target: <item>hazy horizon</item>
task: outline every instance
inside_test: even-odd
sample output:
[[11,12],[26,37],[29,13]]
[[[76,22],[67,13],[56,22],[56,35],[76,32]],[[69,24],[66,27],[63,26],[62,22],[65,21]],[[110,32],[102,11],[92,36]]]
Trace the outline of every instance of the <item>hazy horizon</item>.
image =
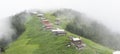
[[[91,18],[96,20],[102,23],[107,26],[107,27],[113,31],[118,32],[120,33],[120,24],[119,26],[120,20],[120,12],[119,8],[120,10],[119,4],[120,6],[119,2],[120,2],[119,0],[1,0],[0,3],[0,21],[4,20],[2,19],[5,18],[21,11],[32,9],[43,9],[41,10],[50,9],[55,9],[66,8],[76,10],[80,12],[85,14]],[[2,24],[1,22],[0,24]]]

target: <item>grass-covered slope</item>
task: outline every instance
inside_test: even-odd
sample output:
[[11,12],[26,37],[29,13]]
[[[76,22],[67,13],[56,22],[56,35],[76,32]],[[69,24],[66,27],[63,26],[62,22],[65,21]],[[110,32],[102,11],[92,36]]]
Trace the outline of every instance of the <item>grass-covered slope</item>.
[[[75,47],[73,46],[68,48],[66,45],[70,42],[68,38],[69,35],[72,35],[76,37],[78,36],[67,31],[67,35],[66,36],[62,35],[64,36],[57,36],[52,34],[49,30],[45,30],[43,27],[42,22],[41,24],[40,19],[35,16],[34,15],[30,21],[26,23],[25,28],[26,26],[26,31],[18,38],[19,39],[9,45],[9,47],[6,51],[5,54],[112,54],[112,50],[109,49],[93,42],[87,39],[83,38],[82,37],[82,41],[86,44],[86,46],[83,50],[79,50],[75,49]],[[50,15],[46,15],[46,16],[53,24],[54,19],[52,19],[56,17]],[[61,26],[57,26],[62,28],[66,27],[65,26],[64,22]]]

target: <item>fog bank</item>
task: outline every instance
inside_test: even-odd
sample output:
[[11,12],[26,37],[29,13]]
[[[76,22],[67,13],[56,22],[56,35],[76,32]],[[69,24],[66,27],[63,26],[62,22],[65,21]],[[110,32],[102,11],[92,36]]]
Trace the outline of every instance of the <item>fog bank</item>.
[[24,25],[27,21],[29,15],[30,17],[30,14],[28,12],[24,11],[25,12],[21,12],[16,14],[12,16],[10,16],[6,18],[1,18],[0,23],[0,48],[6,48],[6,46],[10,43],[14,41],[25,31],[25,26]]
[[13,29],[11,24],[9,18],[4,18],[0,19],[0,47],[4,47],[8,44],[10,44],[8,43],[12,41],[12,37],[10,36],[13,36],[15,34],[15,30]]
[[[1,0],[0,3],[0,18],[5,18],[5,17],[9,16],[14,15],[14,14],[24,10],[33,9],[37,9],[35,8],[44,10],[47,9],[53,9],[66,8],[76,10],[80,12],[84,13],[89,16],[89,17],[94,19],[98,21],[103,23],[105,25],[110,29],[117,32],[120,32],[120,27],[119,22],[120,24],[120,19],[118,18],[120,18],[119,14],[120,16],[120,12],[119,8],[120,9],[119,5],[120,1],[118,0]],[[0,19],[1,20],[3,19]]]

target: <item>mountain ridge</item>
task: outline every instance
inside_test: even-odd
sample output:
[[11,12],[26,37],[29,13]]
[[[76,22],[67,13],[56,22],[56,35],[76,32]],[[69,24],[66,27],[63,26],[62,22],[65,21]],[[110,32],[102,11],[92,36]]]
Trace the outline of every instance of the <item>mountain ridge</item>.
[[[69,48],[65,45],[70,42],[68,36],[72,35],[72,36],[76,37],[80,37],[77,35],[73,34],[68,31],[67,32],[66,30],[67,34],[66,36],[62,35],[64,36],[57,36],[53,34],[48,30],[45,30],[43,27],[43,25],[40,20],[36,15],[32,15],[31,17],[32,19],[25,24],[25,27],[26,29],[20,37],[15,41],[9,45],[7,50],[6,50],[5,54],[97,54],[95,53],[104,54],[112,54],[112,50],[108,48],[102,46],[96,43],[95,43],[88,39],[84,38],[80,36],[82,38],[82,40],[86,45],[86,46],[83,50],[79,50],[75,49],[75,47],[73,46]],[[54,21],[56,17],[54,16],[50,13],[45,13],[45,17],[49,20],[54,24]],[[65,24],[66,21],[63,20],[63,22],[61,26],[57,26],[53,25],[53,26],[63,28],[63,30],[66,26],[66,22]]]

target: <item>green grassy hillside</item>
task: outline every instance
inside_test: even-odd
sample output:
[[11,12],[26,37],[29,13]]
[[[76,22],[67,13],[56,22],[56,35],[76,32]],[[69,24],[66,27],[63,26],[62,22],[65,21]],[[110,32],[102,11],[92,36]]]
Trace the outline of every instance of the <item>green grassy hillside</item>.
[[[66,30],[67,34],[66,36],[62,35],[64,36],[60,35],[62,36],[57,36],[53,34],[48,30],[45,30],[43,27],[42,22],[41,24],[40,19],[35,16],[32,16],[32,19],[28,22],[27,22],[25,26],[26,28],[25,32],[14,42],[10,44],[8,49],[6,50],[5,54],[112,54],[112,50],[102,46],[96,43],[92,42],[92,41],[82,37],[82,41],[86,44],[86,47],[82,50],[78,50],[74,48],[76,47],[72,46],[68,48],[66,45],[70,42],[68,36],[72,35],[76,37],[78,37],[78,36],[67,31]],[[46,16],[53,24],[54,22],[55,17],[50,15],[51,14],[46,14]],[[57,26],[53,25],[56,27],[65,28],[65,22],[63,22],[61,26]]]

